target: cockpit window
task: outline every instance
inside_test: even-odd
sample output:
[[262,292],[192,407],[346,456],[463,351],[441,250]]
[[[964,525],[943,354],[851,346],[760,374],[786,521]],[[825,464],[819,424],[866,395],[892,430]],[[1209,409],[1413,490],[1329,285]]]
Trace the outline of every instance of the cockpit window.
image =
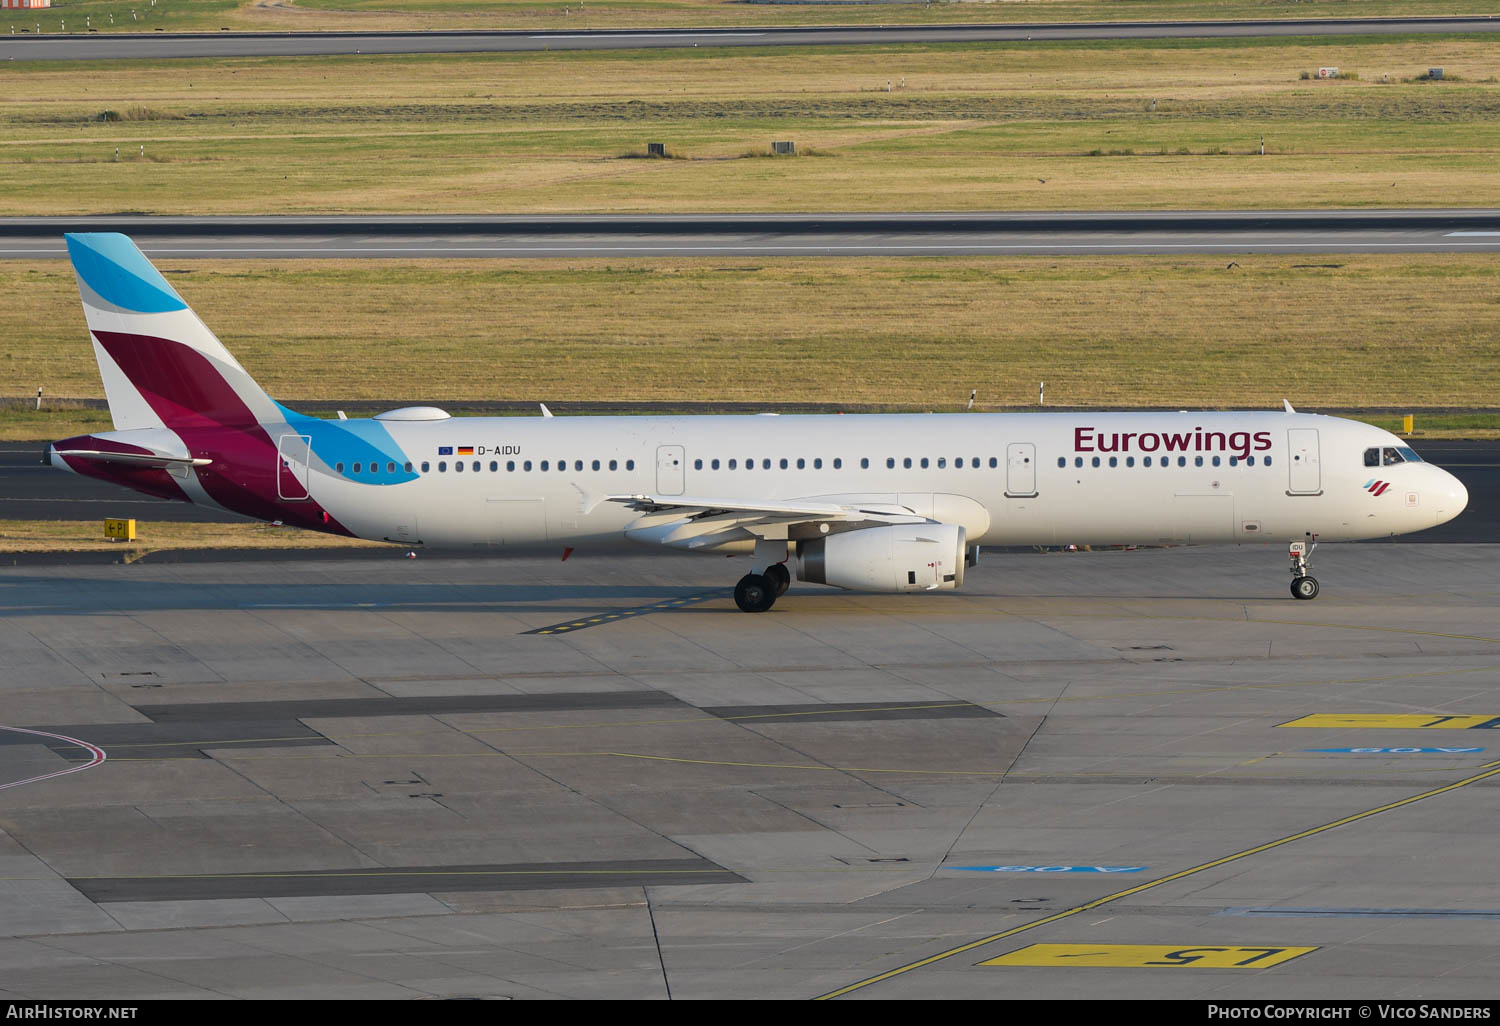
[[1421,462],[1420,456],[1408,447],[1389,447],[1369,448],[1364,452],[1364,464],[1371,467],[1384,466],[1390,466],[1407,462]]

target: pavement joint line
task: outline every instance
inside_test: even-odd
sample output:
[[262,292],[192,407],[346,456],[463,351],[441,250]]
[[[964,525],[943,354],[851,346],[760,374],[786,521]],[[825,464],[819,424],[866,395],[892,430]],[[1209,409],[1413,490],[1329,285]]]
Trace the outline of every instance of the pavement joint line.
[[813,1000],[829,1000],[955,956],[1070,917],[1127,897],[1303,839],[1446,793],[1500,774],[1500,760],[1481,765],[1481,772],[1455,782],[1324,824],[1093,900],[1044,918],[988,936],[868,978],[818,996]]
[[522,635],[555,635],[576,632],[607,622],[640,616],[723,597],[728,594],[727,588],[672,599],[667,599],[635,608],[607,613],[593,618],[579,618],[521,632]]
[[[1265,690],[1303,687],[1377,683],[1418,678],[1496,671],[1500,666],[1483,666],[1339,680],[1276,682],[1215,686],[1207,685],[1162,691],[1134,692],[1115,695],[1012,699],[996,703],[1003,705],[1048,704],[1201,694],[1247,690]],[[466,734],[687,724],[701,724],[770,718],[780,718],[972,707],[985,709],[989,707],[968,702],[883,706],[855,709],[837,709],[721,716],[707,714],[697,717],[574,724],[545,724],[524,726],[459,728]],[[290,738],[253,738],[232,742],[168,742],[115,745],[111,748],[178,747],[271,741],[309,741],[321,738],[339,744],[325,735],[305,736]],[[361,739],[408,736],[416,731],[343,734],[346,739]],[[432,753],[423,757],[448,756],[452,753]],[[124,759],[115,761],[145,761]]]
[[[703,724],[772,718],[848,715],[888,712],[937,710],[953,708],[987,708],[970,702],[969,701],[846,709],[822,709],[794,712],[779,712],[721,716],[706,714],[702,716],[658,720],[586,723],[582,724],[548,724],[518,727],[489,727],[455,728],[469,735],[488,732],[581,729],[658,725]],[[231,740],[136,743],[112,745],[111,749],[164,747],[168,748],[294,741],[317,741],[337,745],[341,743],[321,733],[311,736],[231,739]],[[409,736],[430,731],[400,731],[340,735],[347,740]],[[146,761],[125,759],[115,761]],[[436,755],[453,753],[431,753]]]

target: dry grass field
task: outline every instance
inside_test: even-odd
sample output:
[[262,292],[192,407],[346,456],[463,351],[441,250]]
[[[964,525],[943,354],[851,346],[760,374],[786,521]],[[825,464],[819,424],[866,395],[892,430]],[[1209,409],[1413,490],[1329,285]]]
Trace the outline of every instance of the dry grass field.
[[[0,66],[0,163],[8,182],[0,210],[7,214],[142,212],[174,213],[915,210],[1500,205],[1500,48],[1484,38],[1307,42],[982,45],[798,50],[620,52],[67,64]],[[785,159],[744,159],[776,139],[790,139],[819,155]],[[1303,81],[1299,73],[1331,62],[1359,75],[1359,80]],[[665,141],[681,160],[621,159],[649,141]],[[1445,66],[1449,81],[1413,80],[1433,65]]]
[[140,0],[133,6],[113,0],[56,0],[50,9],[2,12],[0,32],[13,25],[17,31],[66,32],[197,31],[350,31],[514,29],[603,29],[652,27],[832,24],[913,24],[1343,17],[1491,13],[1494,8],[1483,0],[1425,0],[1418,6],[1407,0],[1323,0],[1289,5],[1282,0],[976,0],[838,5],[775,4],[740,0],[376,0],[154,0]]
[[[1061,405],[1279,406],[1284,395],[1303,407],[1495,408],[1500,391],[1500,267],[1491,257],[1452,255],[1276,256],[1191,257],[737,259],[472,261],[172,261],[162,266],[168,278],[274,397],[287,399],[455,401],[497,399],[614,402],[712,400],[848,402],[914,409],[959,409],[973,387],[987,409],[1030,406],[1043,379],[1049,402]],[[0,279],[0,307],[11,311],[0,353],[0,377],[9,395],[103,396],[69,268],[53,261]]]

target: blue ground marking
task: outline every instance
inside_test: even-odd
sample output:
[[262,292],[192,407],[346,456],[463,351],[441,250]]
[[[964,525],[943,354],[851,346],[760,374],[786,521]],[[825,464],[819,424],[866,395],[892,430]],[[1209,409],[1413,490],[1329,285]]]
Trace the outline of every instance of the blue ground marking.
[[995,866],[948,866],[944,869],[983,872],[1027,873],[1134,873],[1146,870],[1147,866],[1080,866],[1060,865],[1038,866],[1014,865],[999,865]]
[[1468,754],[1484,752],[1484,747],[1350,747],[1346,748],[1325,748],[1304,750],[1305,752],[1351,754]]
[[652,613],[666,611],[723,597],[733,593],[727,589],[717,589],[710,591],[670,599],[644,606],[628,609],[604,611],[597,614],[523,632],[522,635],[560,635]]

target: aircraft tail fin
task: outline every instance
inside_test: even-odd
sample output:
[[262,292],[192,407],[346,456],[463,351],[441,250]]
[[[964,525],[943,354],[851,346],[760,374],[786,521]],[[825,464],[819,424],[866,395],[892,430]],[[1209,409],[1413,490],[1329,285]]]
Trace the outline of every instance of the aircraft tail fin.
[[243,427],[279,419],[278,408],[131,240],[118,233],[70,233],[65,236],[115,428]]

